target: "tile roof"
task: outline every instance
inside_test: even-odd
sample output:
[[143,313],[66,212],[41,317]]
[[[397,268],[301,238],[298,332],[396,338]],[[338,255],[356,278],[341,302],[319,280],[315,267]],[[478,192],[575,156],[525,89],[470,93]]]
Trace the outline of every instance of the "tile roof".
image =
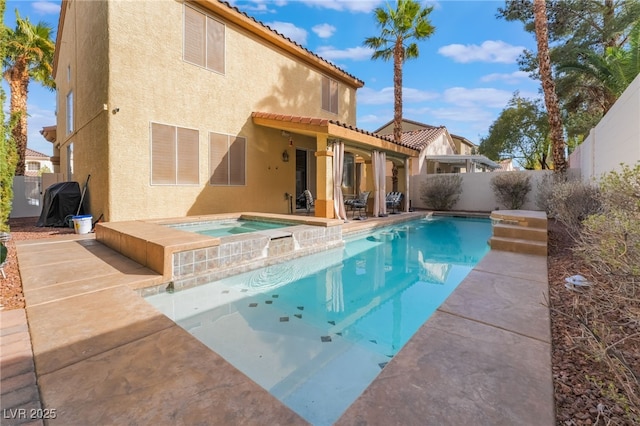
[[444,126],[436,127],[429,126],[431,127],[429,128],[411,131],[402,133],[402,139],[403,145],[417,150],[421,150],[427,147],[431,143],[447,131]]
[[[395,143],[392,136],[386,135],[382,135],[352,126],[339,121],[322,118],[287,115],[263,112],[252,112],[252,118],[262,118],[285,122],[308,124],[320,126],[326,126],[330,124],[341,127],[363,134],[391,143]],[[405,142],[404,136],[402,142],[398,145],[416,150],[420,150]]]
[[47,155],[31,149],[30,148],[26,148],[26,153],[25,157],[39,157],[48,159],[51,157]]

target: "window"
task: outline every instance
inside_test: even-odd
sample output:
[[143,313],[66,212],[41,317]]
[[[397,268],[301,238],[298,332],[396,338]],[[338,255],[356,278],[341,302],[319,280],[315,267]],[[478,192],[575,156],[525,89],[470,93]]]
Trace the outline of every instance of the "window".
[[71,90],[66,97],[66,131],[67,135],[71,134],[74,130],[73,113],[73,93]]
[[29,171],[39,171],[40,169],[40,163],[35,161],[30,161],[26,164],[28,172]]
[[199,183],[199,131],[175,126],[151,123],[151,184],[158,185],[187,185]]
[[72,182],[73,178],[73,169],[74,171],[73,162],[73,143],[69,143],[67,147],[67,180]]
[[338,85],[337,81],[328,78],[323,76],[322,79],[322,109],[336,114],[338,113]]
[[224,73],[225,65],[225,27],[222,23],[211,18],[203,13],[185,5],[184,26],[184,30],[183,37],[184,41],[183,50],[183,57],[185,61],[195,64],[220,73]]
[[211,173],[210,180],[210,185],[235,186],[245,185],[246,181],[246,138],[211,132],[209,135],[210,149],[210,169]]

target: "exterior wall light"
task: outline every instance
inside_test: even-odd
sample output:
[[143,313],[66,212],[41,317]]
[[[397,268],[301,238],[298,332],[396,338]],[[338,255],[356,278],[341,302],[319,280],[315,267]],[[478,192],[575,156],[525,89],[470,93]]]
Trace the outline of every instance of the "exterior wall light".
[[289,155],[287,150],[284,150],[282,154],[282,161],[284,162],[288,162],[289,160]]

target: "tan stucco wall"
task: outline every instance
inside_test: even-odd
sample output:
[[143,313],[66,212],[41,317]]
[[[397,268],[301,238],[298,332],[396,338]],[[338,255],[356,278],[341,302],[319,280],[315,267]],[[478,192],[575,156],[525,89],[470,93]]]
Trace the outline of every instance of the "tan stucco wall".
[[[331,114],[321,109],[321,72],[306,65],[299,59],[274,48],[233,24],[226,25],[226,72],[222,75],[182,61],[183,4],[175,0],[145,1],[73,2],[78,11],[78,39],[92,40],[77,46],[78,70],[86,72],[84,83],[77,82],[76,110],[83,110],[89,118],[107,102],[109,111],[100,114],[74,137],[74,163],[76,179],[82,182],[90,172],[91,207],[94,217],[104,212],[106,220],[113,221],[253,210],[286,214],[288,206],[283,193],[295,193],[295,146],[315,150],[315,138],[292,133],[294,148],[288,147],[288,138],[283,138],[278,130],[254,126],[250,117],[253,110],[305,116],[323,117],[355,125],[355,88],[339,83],[339,115]],[[159,186],[150,183],[150,122],[156,122],[199,130],[199,185]],[[247,138],[246,186],[226,187],[210,186],[208,135],[211,131]],[[73,59],[72,50],[63,44],[59,63]],[[70,42],[71,32],[67,13],[63,41]],[[290,162],[282,162],[282,151],[289,149]],[[61,80],[67,69],[61,65],[56,79]],[[107,15],[109,27],[107,44],[105,24]],[[64,114],[58,114],[58,124],[63,124]],[[65,93],[59,94],[63,103]],[[93,42],[94,49],[86,49]]]
[[[107,60],[107,2],[75,1],[66,3],[65,21],[58,45],[57,72],[55,77],[57,88],[57,142],[60,152],[60,171],[68,181],[70,177],[67,173],[69,160],[67,153],[67,146],[73,142],[73,173],[72,180],[78,181],[83,188],[88,175],[91,175],[87,196],[92,214],[96,217],[102,214],[109,215],[108,203],[109,185],[108,180],[109,160],[107,148],[107,135],[108,113],[103,107],[107,100],[108,65]],[[74,132],[68,133],[66,123],[67,109],[66,98],[71,89],[73,93]]]

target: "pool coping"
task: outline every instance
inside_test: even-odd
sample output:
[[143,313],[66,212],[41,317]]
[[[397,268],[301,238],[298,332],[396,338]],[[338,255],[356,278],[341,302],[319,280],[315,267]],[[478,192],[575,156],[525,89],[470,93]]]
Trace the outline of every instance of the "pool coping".
[[[159,282],[162,276],[124,257],[89,237],[16,243],[27,304],[27,313],[43,407],[56,409],[59,417],[49,423],[72,424],[103,423],[126,419],[141,423],[176,420],[189,424],[194,421],[287,424],[302,424],[306,422],[187,333],[147,304],[130,288]],[[555,424],[551,369],[550,316],[544,302],[548,291],[546,257],[491,251],[383,370],[376,379],[339,419],[337,424],[458,424],[462,423],[489,424],[525,423],[535,419],[537,424]],[[369,221],[371,227],[383,220]]]

